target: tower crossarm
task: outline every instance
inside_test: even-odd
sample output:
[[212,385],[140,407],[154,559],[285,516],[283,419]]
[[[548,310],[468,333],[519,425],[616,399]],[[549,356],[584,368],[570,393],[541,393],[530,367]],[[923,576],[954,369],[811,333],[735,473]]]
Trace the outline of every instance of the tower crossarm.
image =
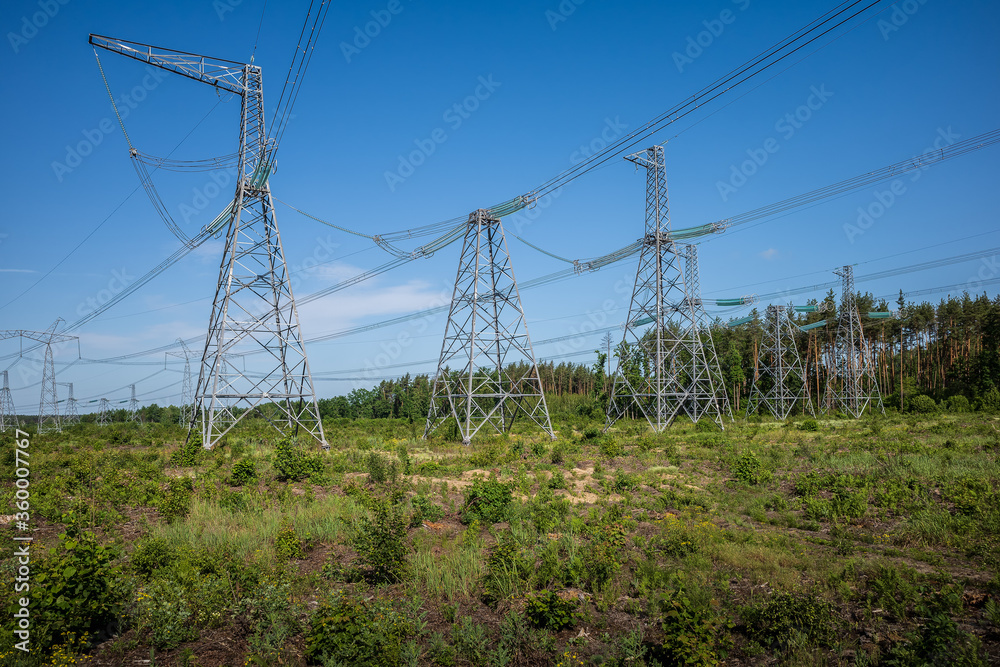
[[46,343],[68,342],[79,338],[77,336],[47,332],[43,332],[27,330],[0,330],[0,340],[22,337],[39,342]]
[[147,44],[98,35],[90,34],[89,43],[96,47],[121,54],[131,58],[231,92],[243,96],[247,92],[244,80],[244,69],[253,66],[233,61],[154,46]]

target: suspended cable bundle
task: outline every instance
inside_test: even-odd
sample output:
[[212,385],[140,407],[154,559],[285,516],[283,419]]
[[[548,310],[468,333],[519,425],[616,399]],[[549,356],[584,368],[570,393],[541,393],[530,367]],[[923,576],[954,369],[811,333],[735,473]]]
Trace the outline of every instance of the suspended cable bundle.
[[197,160],[180,160],[168,157],[158,157],[150,155],[133,148],[132,158],[156,169],[181,172],[185,171],[198,172],[221,170],[236,170],[239,160],[239,153],[234,153],[227,155]]

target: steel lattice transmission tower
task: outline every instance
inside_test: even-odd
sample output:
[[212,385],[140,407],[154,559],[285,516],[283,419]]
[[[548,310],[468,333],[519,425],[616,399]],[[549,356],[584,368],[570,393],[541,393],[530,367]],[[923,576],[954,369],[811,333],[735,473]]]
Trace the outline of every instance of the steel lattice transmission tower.
[[838,318],[838,326],[832,356],[828,364],[827,402],[830,409],[840,409],[855,419],[860,418],[868,407],[885,413],[874,369],[874,365],[868,343],[864,337],[857,305],[852,266],[848,265],[834,272],[842,278],[842,298]]
[[465,235],[438,367],[434,382],[424,438],[450,417],[455,419],[464,444],[468,442],[483,426],[502,434],[509,431],[516,416],[520,413],[555,439],[550,420],[501,221],[490,210],[480,209],[470,214]]
[[182,339],[178,338],[177,341],[182,347],[182,352],[168,352],[167,356],[175,356],[184,360],[184,364],[179,421],[180,425],[189,425],[193,420],[195,415],[194,408],[194,391],[193,386],[190,360],[196,356],[186,345]]
[[64,412],[63,421],[68,424],[76,424],[80,422],[80,418],[77,399],[74,398],[74,387],[73,383],[57,383],[68,388],[68,396],[66,400],[66,408]]
[[[233,93],[241,98],[241,113],[237,189],[229,216],[225,246],[194,398],[196,409],[190,426],[200,413],[202,445],[209,449],[244,417],[266,406],[275,408],[278,416],[268,415],[268,421],[281,432],[307,433],[327,448],[304,344],[269,188],[269,177],[274,169],[276,145],[265,130],[261,67],[155,47],[149,45],[91,35],[90,43]],[[258,363],[248,372],[224,363],[224,357],[242,354]]]
[[60,431],[60,425],[53,353],[53,344],[77,341],[79,354],[79,337],[55,332],[63,318],[58,318],[46,331],[14,330],[6,330],[0,331],[0,340],[13,338],[28,339],[45,344],[45,350],[42,373],[41,392],[38,415],[38,433]]
[[134,423],[141,423],[141,420],[138,414],[139,406],[136,395],[136,385],[132,384],[130,387],[130,399],[128,405],[128,415],[126,421]]
[[782,305],[769,305],[766,311],[759,357],[760,361],[755,377],[747,406],[747,414],[756,413],[763,404],[777,420],[785,420],[799,401],[803,401],[803,409],[815,416],[815,411],[810,400],[808,384],[795,341],[793,325],[788,316],[787,308]]
[[10,428],[19,429],[19,422],[9,386],[8,370],[2,370],[2,388],[0,388],[0,432],[5,432]]
[[[693,338],[700,341],[703,348],[706,368],[700,370],[692,375],[700,385],[698,393],[701,397],[717,395],[719,411],[734,419],[724,382],[721,367],[714,344],[711,329],[700,290],[700,274],[698,263],[697,244],[687,244],[685,248],[686,252],[685,273],[684,277],[687,290],[695,307],[695,314],[692,320],[694,329],[691,334]],[[703,398],[700,402],[701,413],[711,408],[711,400]],[[693,363],[698,363],[699,356],[693,356]]]
[[700,334],[700,298],[691,292],[684,275],[685,263],[697,259],[687,248],[679,246],[670,235],[669,207],[663,148],[658,145],[625,158],[647,169],[645,233],[625,332],[617,355],[619,360],[608,407],[607,428],[635,407],[655,431],[661,432],[682,412],[695,421],[706,416],[722,426],[723,400],[716,393],[725,387],[718,388]]
[[105,426],[112,421],[111,412],[111,405],[107,398],[101,398],[99,404],[99,409],[98,424],[101,426]]

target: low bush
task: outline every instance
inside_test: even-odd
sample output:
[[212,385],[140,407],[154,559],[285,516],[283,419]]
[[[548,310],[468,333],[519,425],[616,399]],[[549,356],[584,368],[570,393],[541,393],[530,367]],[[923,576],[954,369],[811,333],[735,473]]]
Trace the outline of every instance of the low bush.
[[571,628],[576,624],[579,601],[568,596],[562,597],[551,590],[545,590],[535,593],[530,593],[525,599],[525,614],[528,621],[533,627],[545,629],[556,632]]
[[474,518],[487,525],[504,521],[508,518],[509,507],[513,499],[511,484],[500,482],[496,480],[480,480],[475,481],[465,492],[465,500],[461,512],[461,521],[465,524],[469,524]]

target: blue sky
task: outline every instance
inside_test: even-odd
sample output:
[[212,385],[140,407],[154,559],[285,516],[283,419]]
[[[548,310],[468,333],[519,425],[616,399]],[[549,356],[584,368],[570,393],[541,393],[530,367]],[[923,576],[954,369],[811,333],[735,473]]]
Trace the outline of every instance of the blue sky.
[[[335,223],[373,235],[443,220],[523,194],[567,168],[603,140],[634,129],[836,5],[833,1],[726,0],[686,3],[545,0],[498,4],[375,0],[332,5],[282,144],[271,186],[276,198]],[[91,32],[240,61],[249,59],[263,10],[262,0],[150,3],[37,0],[3,3],[0,54],[6,158],[0,167],[7,208],[0,222],[0,305],[0,328],[44,329],[59,316],[70,323],[160,262],[179,246],[140,189],[87,36]],[[910,0],[880,6],[753,81],[659,132],[647,144],[669,140],[665,149],[673,225],[683,227],[719,220],[893,163],[941,145],[997,129],[1000,6],[988,1]],[[861,234],[844,231],[890,187],[887,181],[753,227],[714,236],[700,246],[702,291],[716,297],[785,290],[834,279],[832,268],[857,263],[857,274],[1000,246],[993,184],[1000,154],[995,146],[934,166],[904,187]],[[101,60],[112,92],[129,111],[123,122],[134,145],[147,154],[199,160],[236,150],[239,102],[177,75],[153,76],[139,63],[102,51]],[[505,219],[506,228],[563,257],[587,259],[626,245],[643,234],[644,174],[618,157],[574,182],[527,215]],[[100,359],[161,346],[205,333],[222,245],[213,240],[78,332],[83,357]],[[426,258],[300,308],[306,339],[420,310],[449,299],[460,248],[457,243]],[[319,396],[337,395],[374,382],[329,380],[337,371],[369,368],[371,376],[433,371],[446,321],[442,315],[308,347]],[[636,258],[597,272],[522,292],[531,337],[537,342],[623,321]],[[391,259],[368,241],[325,227],[279,204],[276,213],[299,297]],[[75,347],[57,353],[59,382],[73,382],[77,398],[123,400],[134,381],[142,402],[179,402],[180,367],[162,370],[163,352],[136,359],[145,365],[74,364]],[[157,172],[154,178],[168,210],[192,234],[226,205],[234,186],[221,174]],[[308,3],[295,1],[267,5],[254,60],[264,71],[265,105],[271,110],[284,80]],[[999,276],[996,256],[857,285],[879,296]],[[29,359],[13,363],[18,344],[7,340],[0,348],[20,412],[35,411],[40,368]],[[508,237],[517,278],[523,282],[567,266]],[[536,356],[591,363],[600,335],[536,346]],[[744,182],[731,180],[733,170],[769,146],[767,157]],[[430,142],[435,146],[411,175],[399,162]],[[478,93],[471,112],[453,111]],[[745,313],[709,309],[725,319]],[[411,339],[397,350],[401,331]]]

